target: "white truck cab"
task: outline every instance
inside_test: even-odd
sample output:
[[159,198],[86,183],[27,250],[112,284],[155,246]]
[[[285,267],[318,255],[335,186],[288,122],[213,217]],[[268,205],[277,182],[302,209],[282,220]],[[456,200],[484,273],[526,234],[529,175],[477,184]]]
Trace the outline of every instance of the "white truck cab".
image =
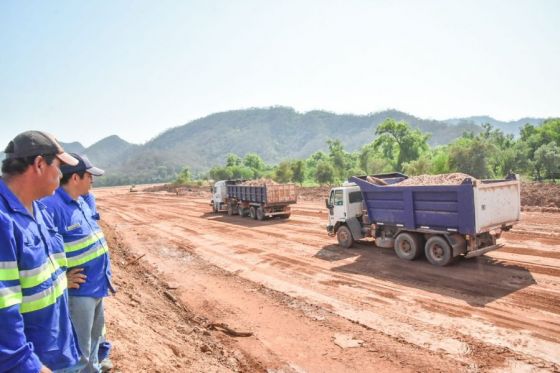
[[356,218],[360,218],[364,215],[363,198],[360,188],[354,183],[345,183],[343,186],[332,188],[330,192],[329,197],[326,201],[326,206],[329,210],[327,232],[332,236],[336,235],[340,243],[353,239],[347,223],[352,217],[355,222]]
[[227,209],[226,203],[227,197],[227,180],[221,180],[216,182],[212,188],[212,199],[211,203],[214,212],[223,211],[221,210]]

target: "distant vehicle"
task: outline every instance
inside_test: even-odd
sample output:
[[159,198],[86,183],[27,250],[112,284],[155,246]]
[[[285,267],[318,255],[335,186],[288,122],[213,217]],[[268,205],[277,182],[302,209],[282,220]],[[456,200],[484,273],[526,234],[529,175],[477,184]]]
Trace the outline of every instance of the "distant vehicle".
[[253,185],[245,180],[222,180],[215,183],[212,189],[213,198],[210,203],[214,212],[227,211],[228,215],[239,215],[243,217],[248,216],[254,219],[263,220],[268,217],[272,217],[277,216],[281,218],[289,218],[291,214],[291,209],[289,205],[297,203],[297,193],[295,184],[273,184]]
[[399,257],[406,260],[414,260],[424,253],[431,264],[439,266],[449,265],[455,257],[463,256],[467,258],[478,256],[501,247],[496,241],[503,231],[507,231],[520,220],[520,183],[517,175],[509,175],[505,180],[481,180],[465,179],[461,185],[397,185],[408,176],[398,173],[375,175],[371,176],[351,177],[345,185],[331,189],[326,205],[329,211],[327,231],[329,235],[336,235],[339,245],[345,248],[351,247],[355,241],[368,237],[374,238],[377,247],[393,248]]

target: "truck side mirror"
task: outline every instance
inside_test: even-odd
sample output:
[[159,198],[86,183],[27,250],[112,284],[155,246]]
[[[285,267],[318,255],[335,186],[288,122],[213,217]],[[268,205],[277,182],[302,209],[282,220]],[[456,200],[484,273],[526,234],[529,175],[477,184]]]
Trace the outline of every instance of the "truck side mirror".
[[333,207],[333,206],[329,204],[329,199],[325,199],[325,204],[327,209],[332,209]]

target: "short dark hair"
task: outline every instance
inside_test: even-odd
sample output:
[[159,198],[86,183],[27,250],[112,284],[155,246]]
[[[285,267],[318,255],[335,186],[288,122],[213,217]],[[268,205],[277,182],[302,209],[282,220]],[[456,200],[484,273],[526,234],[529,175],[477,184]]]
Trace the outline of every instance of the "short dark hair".
[[66,185],[69,181],[69,180],[72,176],[72,175],[76,174],[81,178],[79,179],[83,179],[85,174],[88,171],[80,171],[80,172],[64,174],[63,175],[60,181],[60,185]]
[[26,157],[16,158],[7,158],[2,161],[2,174],[11,176],[16,175],[23,174],[27,169],[31,165],[35,162],[36,157],[41,156],[43,157],[48,165],[52,164],[56,156],[55,154],[44,154],[40,155],[35,155]]

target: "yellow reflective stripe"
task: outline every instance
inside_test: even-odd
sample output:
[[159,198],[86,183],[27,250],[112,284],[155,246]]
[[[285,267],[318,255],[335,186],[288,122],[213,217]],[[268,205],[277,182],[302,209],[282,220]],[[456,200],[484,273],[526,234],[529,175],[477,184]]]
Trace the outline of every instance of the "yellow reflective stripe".
[[0,309],[9,307],[10,306],[21,303],[22,299],[21,287],[19,285],[13,287],[0,289]]
[[80,250],[90,245],[99,240],[105,239],[101,230],[94,232],[88,236],[79,240],[65,243],[65,252],[72,252]]
[[67,283],[66,276],[64,272],[62,272],[59,277],[56,281],[50,288],[43,291],[39,293],[28,296],[23,296],[22,303],[20,309],[20,313],[27,313],[39,310],[47,307],[51,305],[56,303],[57,299],[63,294],[67,287]]
[[108,248],[106,244],[103,245],[97,249],[89,250],[82,254],[74,257],[67,257],[68,267],[70,268],[78,266],[88,262],[99,257],[108,252]]
[[60,267],[67,267],[67,263],[66,254],[64,253],[57,253],[52,255],[53,258],[57,263]]
[[50,276],[59,269],[59,265],[54,258],[48,258],[46,262],[42,266],[35,269],[31,270],[20,271],[20,280],[22,288],[26,289],[34,287],[42,283],[52,277]]
[[0,261],[0,281],[4,281],[17,280],[19,277],[19,273],[16,261]]
[[19,277],[19,272],[17,268],[13,269],[1,269],[0,267],[0,281],[2,281],[17,280]]

